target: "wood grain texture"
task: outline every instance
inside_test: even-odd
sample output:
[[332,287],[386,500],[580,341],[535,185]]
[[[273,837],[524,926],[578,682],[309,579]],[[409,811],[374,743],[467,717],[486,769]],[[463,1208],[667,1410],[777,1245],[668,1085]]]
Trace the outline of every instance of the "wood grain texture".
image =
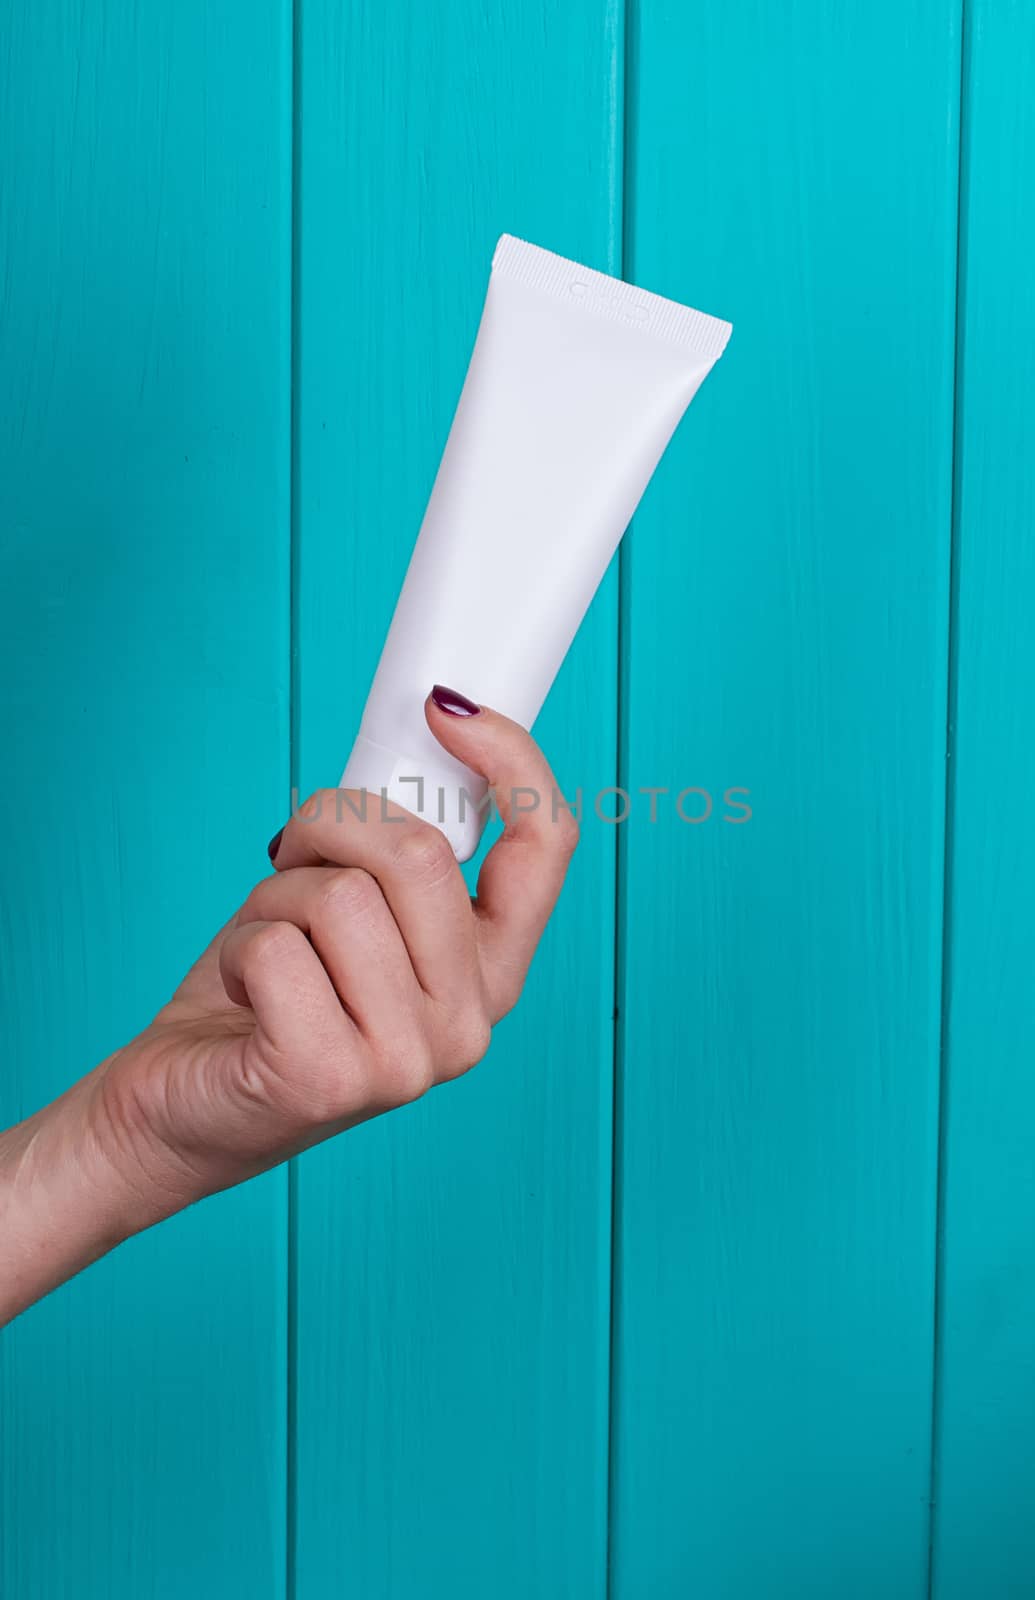
[[[774,7],[651,2],[637,8],[630,268],[637,282],[731,318],[734,339],[658,473],[628,546],[626,785],[670,785],[659,823],[630,826],[625,836],[613,1541],[615,1597],[920,1596],[926,1594],[936,1168],[959,62],[959,8],[915,0],[893,7],[806,0]],[[692,784],[712,791],[716,811],[699,827],[675,820],[674,791]],[[733,784],[750,789],[751,821],[723,822],[722,791]]]
[[[614,833],[599,824],[588,836],[519,1010],[499,1028],[488,1059],[467,1079],[300,1162],[297,1201],[296,1559],[298,1600],[449,1594],[453,1599],[603,1595],[605,1551],[613,962]],[[302,790],[337,779],[354,732],[464,376],[497,235],[508,229],[604,268],[618,266],[619,15],[609,0],[542,0],[517,8],[468,0],[443,8],[304,0],[300,41],[298,475],[298,733]],[[565,786],[614,782],[617,588],[607,580],[538,729]],[[484,604],[506,608],[506,595],[487,592]]]
[[987,1594],[1008,1600],[1035,1593],[1035,1100],[1032,1083],[1035,1007],[1030,930],[1035,891],[1035,848],[1026,805],[1035,784],[1035,639],[1031,628],[1035,605],[1035,284],[1031,195],[1035,181],[1035,106],[1032,99],[1035,14],[1028,4],[976,2],[968,7],[957,439],[955,664],[956,682],[950,770],[952,775],[951,936],[948,949],[938,1407],[933,1595],[940,1600]]
[[[506,229],[733,320],[736,333],[650,488],[618,574],[609,575],[537,729],[563,785],[586,796],[583,847],[520,1007],[471,1078],[302,1159],[284,1172],[209,1203],[121,1249],[0,1336],[0,1592],[5,1600],[439,1600],[749,1600],[770,1596],[967,1600],[1035,1591],[1035,1193],[1030,924],[1035,850],[1023,816],[1032,763],[1035,274],[1030,270],[1035,16],[1023,0],[967,0],[962,198],[958,192],[962,0],[798,0],[779,6],[686,0],[460,0],[439,6],[361,0],[8,2],[0,11],[0,727],[7,763],[0,795],[0,1126],[32,1110],[141,1026],[264,866],[290,790],[336,781],[348,751],[465,371],[496,236]],[[617,763],[634,808],[618,839],[591,807]],[[612,1133],[616,1133],[614,1350],[610,1348]],[[619,1078],[613,1083],[616,886],[619,894]]]
[[[0,1123],[19,1119],[119,1045],[148,1019],[265,865],[264,845],[288,801],[290,14],[285,6],[191,0],[157,6],[16,1],[0,16],[0,636],[3,880],[0,933],[3,1034]],[[207,1204],[133,1242],[29,1313],[2,1336],[0,1370],[0,1589],[6,1600],[183,1600],[184,1595],[281,1597],[284,1583],[285,1181],[282,1173]]]

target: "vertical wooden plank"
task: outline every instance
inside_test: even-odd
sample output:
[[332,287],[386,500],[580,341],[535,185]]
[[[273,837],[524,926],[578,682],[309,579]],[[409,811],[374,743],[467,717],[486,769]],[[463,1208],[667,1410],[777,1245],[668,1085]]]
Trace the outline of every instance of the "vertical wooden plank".
[[[290,13],[287,6],[181,0],[173,6],[29,0],[4,6],[0,33],[0,469],[2,745],[7,762],[0,800],[4,869],[0,948],[4,1042],[0,1118],[5,1125],[33,1109],[143,1026],[256,876],[288,790]],[[128,1245],[9,1328],[0,1353],[0,1591],[11,1600],[182,1600],[185,1595],[281,1596],[284,1576],[285,1182],[282,1173],[200,1207]]]
[[1035,107],[1032,100],[1035,14],[1029,5],[976,0],[967,10],[957,443],[955,665],[954,726],[951,737],[952,810],[950,938],[948,943],[938,1413],[935,1489],[934,1594],[940,1600],[987,1594],[1007,1599],[1035,1592],[1035,1099],[1032,1075],[1035,1024],[1030,925],[1035,893],[1035,846],[1027,817],[1027,799],[1035,785],[1035,642],[1031,621],[1035,603],[1035,457],[1035,285],[1031,196],[1035,179]]
[[[958,5],[797,0],[792,7],[645,0],[638,8],[630,213],[636,280],[731,318],[735,337],[654,484],[630,542],[625,784],[670,786],[654,826],[641,814],[625,831],[614,1550],[614,1596],[920,1596],[926,1594],[936,1165],[959,54]],[[694,784],[714,796],[713,815],[697,826],[677,820],[676,791]],[[729,786],[750,790],[751,820],[722,803]],[[700,817],[706,801],[689,795],[684,812]]]
[[[296,1583],[299,1600],[341,1593],[412,1600],[602,1595],[605,1551],[613,966],[614,834],[588,825],[577,865],[518,1012],[499,1028],[488,1060],[466,1080],[301,1160],[297,1181]],[[339,779],[464,376],[497,235],[507,229],[606,269],[618,267],[619,13],[614,0],[537,0],[520,8],[468,0],[449,6],[303,0],[301,33],[298,440],[299,749],[302,791]],[[592,791],[614,780],[617,586],[610,578],[599,597],[538,729],[565,786]],[[506,608],[506,594],[486,591],[485,606]]]

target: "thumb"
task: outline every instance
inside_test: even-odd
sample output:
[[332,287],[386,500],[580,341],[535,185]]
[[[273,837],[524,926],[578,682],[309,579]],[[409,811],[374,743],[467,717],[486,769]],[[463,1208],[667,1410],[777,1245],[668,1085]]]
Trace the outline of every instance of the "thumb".
[[439,743],[455,758],[486,779],[495,793],[495,802],[509,835],[531,842],[546,842],[547,832],[564,837],[559,841],[571,849],[575,821],[544,755],[528,731],[513,720],[444,686],[435,685],[425,703],[426,720]]
[[580,830],[537,743],[519,723],[437,684],[426,701],[425,714],[431,731],[449,753],[488,780],[506,828],[485,859],[479,875],[474,908],[478,921],[478,938],[494,1019],[509,1010],[516,1000],[533,953],[558,896]]

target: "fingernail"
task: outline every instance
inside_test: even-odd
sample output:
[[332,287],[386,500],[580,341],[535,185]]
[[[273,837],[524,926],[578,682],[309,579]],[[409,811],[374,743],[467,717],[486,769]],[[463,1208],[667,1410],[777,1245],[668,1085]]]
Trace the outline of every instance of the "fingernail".
[[440,710],[453,716],[467,717],[479,714],[481,708],[458,691],[436,684],[431,691],[431,698]]
[[282,827],[269,842],[267,849],[271,863],[275,862],[276,857],[282,840],[284,830]]

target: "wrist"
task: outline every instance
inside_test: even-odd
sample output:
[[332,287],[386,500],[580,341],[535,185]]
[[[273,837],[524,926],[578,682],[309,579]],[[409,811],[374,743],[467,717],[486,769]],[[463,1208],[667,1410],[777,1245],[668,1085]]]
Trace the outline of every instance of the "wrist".
[[105,1136],[99,1084],[105,1068],[99,1068],[25,1121],[0,1134],[0,1325],[160,1215],[154,1203],[115,1162]]

